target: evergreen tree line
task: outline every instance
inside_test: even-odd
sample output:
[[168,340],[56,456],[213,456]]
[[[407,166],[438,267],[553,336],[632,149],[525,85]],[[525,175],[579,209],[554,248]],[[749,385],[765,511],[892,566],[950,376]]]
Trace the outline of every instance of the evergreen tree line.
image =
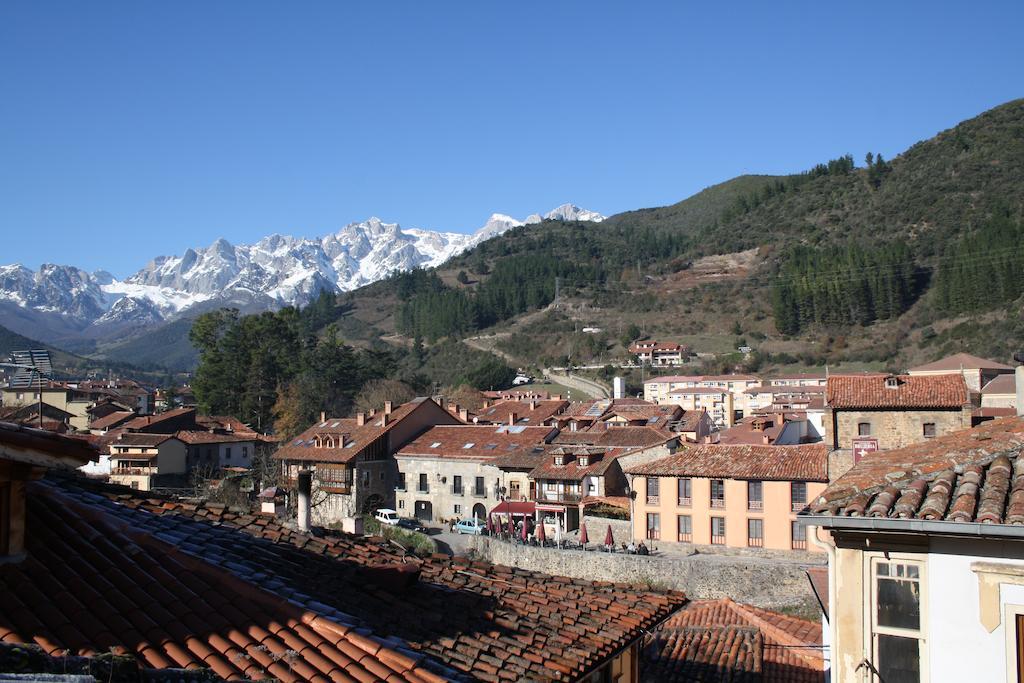
[[935,275],[935,305],[945,315],[953,315],[991,309],[1010,302],[1024,295],[1024,221],[1012,218],[1009,211],[1000,209],[989,221],[975,232],[953,243],[941,257]]
[[190,332],[190,339],[200,353],[200,360],[192,384],[202,412],[230,415],[267,430],[282,411],[292,412],[295,420],[311,422],[321,410],[336,415],[347,414],[355,395],[366,381],[389,376],[396,369],[397,359],[392,352],[355,349],[341,341],[333,324],[328,326],[323,334],[318,334],[314,326],[328,316],[326,309],[333,306],[333,295],[327,295],[302,311],[290,307],[274,312],[243,316],[235,309],[223,309],[203,314],[196,319]]
[[424,339],[432,343],[443,337],[457,338],[530,310],[535,310],[551,303],[555,295],[555,278],[560,277],[566,280],[566,291],[581,282],[603,281],[603,273],[596,273],[593,268],[572,263],[547,252],[543,254],[511,256],[498,261],[490,275],[473,288],[448,288],[433,271],[413,271],[392,276],[397,293],[402,302],[397,311],[397,329],[406,335]]
[[803,246],[791,249],[771,286],[771,299],[776,327],[782,334],[795,334],[812,325],[836,327],[862,325],[898,316],[907,310],[922,293],[921,278],[908,247],[903,242],[872,248],[851,245],[844,248],[816,249]]
[[842,176],[851,174],[856,169],[852,155],[847,155],[818,164],[808,171],[768,181],[758,190],[740,195],[731,206],[725,210],[720,218],[720,222],[726,222],[752,211],[762,204],[776,196],[795,191],[801,186],[810,181],[823,176]]

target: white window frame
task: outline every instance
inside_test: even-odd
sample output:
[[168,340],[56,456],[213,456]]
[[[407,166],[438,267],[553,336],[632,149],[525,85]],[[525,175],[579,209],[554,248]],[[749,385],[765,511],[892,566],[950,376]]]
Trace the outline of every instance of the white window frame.
[[1002,624],[1004,628],[1005,640],[1006,678],[1007,683],[1014,683],[1018,682],[1016,623],[1016,619],[1018,615],[1024,616],[1024,605],[1005,603],[1002,607]]
[[[917,638],[920,642],[920,683],[927,683],[930,679],[929,669],[928,632],[929,615],[928,606],[929,595],[927,590],[928,582],[926,559],[921,554],[887,552],[867,552],[864,557],[864,585],[866,592],[864,603],[864,649],[871,663],[877,667],[878,649],[875,634]],[[876,627],[877,609],[876,567],[880,563],[892,563],[911,564],[918,567],[918,581],[921,588],[919,621],[920,627],[916,633],[910,630],[893,627]],[[871,672],[870,683],[881,683],[881,679]]]

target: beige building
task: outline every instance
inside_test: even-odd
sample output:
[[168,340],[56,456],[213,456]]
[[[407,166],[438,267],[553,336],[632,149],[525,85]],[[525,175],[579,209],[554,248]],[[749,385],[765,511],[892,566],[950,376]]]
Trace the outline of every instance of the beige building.
[[512,471],[506,472],[492,462],[497,458],[506,458],[532,452],[535,447],[539,449],[559,432],[556,428],[542,426],[532,427],[516,425],[463,425],[459,426],[434,426],[394,454],[399,473],[395,489],[396,509],[401,515],[414,517],[422,521],[445,521],[457,518],[486,519],[488,511],[504,499],[516,500],[525,496],[529,483],[528,478]]
[[1000,375],[1013,374],[1014,370],[1011,366],[975,356],[965,353],[958,353],[942,359],[910,369],[907,373],[912,376],[929,376],[955,374],[962,375],[970,391],[979,393],[986,384]]
[[920,376],[896,375],[835,376],[829,378],[826,397],[828,434],[833,449],[853,450],[855,461],[872,451],[899,448],[970,427],[973,408],[965,380],[959,373]]
[[111,469],[110,481],[136,489],[147,491],[159,486],[168,485],[183,485],[187,469],[187,448],[184,442],[171,435],[132,433],[124,433],[109,445]]
[[282,472],[286,482],[293,486],[300,470],[313,470],[313,521],[318,524],[326,524],[393,505],[400,474],[393,454],[433,426],[462,424],[458,418],[429,398],[421,397],[393,409],[391,402],[386,402],[383,410],[357,414],[356,418],[328,418],[322,415],[321,420],[278,449],[273,457],[282,463]]
[[820,599],[828,608],[825,643],[831,643],[831,680],[838,683],[956,681],[1015,683],[1024,679],[1024,521],[1017,495],[1024,474],[1024,418],[1010,417],[863,460],[814,499],[801,520],[808,525],[808,538],[822,538],[822,547],[829,551],[828,593]]
[[42,394],[42,403],[54,407],[71,415],[68,421],[71,427],[77,430],[87,430],[89,421],[88,408],[92,405],[92,401],[87,395],[72,388],[56,382],[51,382],[48,386],[23,388],[3,387],[2,392],[2,404],[6,407],[23,407],[40,403],[40,394]]
[[656,403],[678,405],[687,411],[694,410],[706,410],[714,423],[720,426],[732,424],[738,419],[750,414],[754,409],[746,390],[761,384],[761,380],[751,375],[726,375],[664,376],[648,379],[644,384],[644,399]]
[[674,455],[625,468],[635,495],[632,517],[634,538],[663,543],[785,550],[812,550],[795,516],[808,502],[825,489],[828,481],[828,450],[823,444],[792,446],[762,446],[684,445]]

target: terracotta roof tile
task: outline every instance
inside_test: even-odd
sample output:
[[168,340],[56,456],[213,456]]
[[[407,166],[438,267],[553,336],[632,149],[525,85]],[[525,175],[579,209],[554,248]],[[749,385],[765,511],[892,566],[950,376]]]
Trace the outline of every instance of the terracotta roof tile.
[[121,425],[125,428],[130,430],[149,429],[171,420],[181,417],[188,416],[190,413],[195,414],[195,408],[178,408],[154,415],[146,415],[137,417]]
[[[607,449],[584,446],[555,446],[548,449],[545,458],[530,472],[529,477],[535,480],[555,479],[569,481],[582,481],[585,476],[602,476],[614,465],[616,460],[626,452],[620,449]],[[554,459],[558,454],[563,458],[563,465],[554,465]],[[581,465],[581,457],[587,457],[587,465]]]
[[[123,488],[80,481],[62,486],[68,494],[83,497],[134,527],[208,562],[227,569],[244,581],[259,585],[328,619],[338,629],[360,629],[360,633],[387,633],[389,649],[433,668],[415,673],[423,680],[441,680],[463,672],[473,679],[488,680],[498,671],[515,680],[574,680],[658,624],[686,601],[681,593],[652,591],[630,586],[560,577],[440,555],[420,559],[402,556],[395,547],[342,535],[311,537],[280,525],[276,520],[243,514],[220,506],[192,505],[155,497],[140,498]],[[421,579],[406,588],[386,588],[381,573],[382,564],[413,563]],[[354,660],[368,655],[357,638],[346,636],[351,642],[338,644],[338,655]],[[539,662],[523,655],[540,653]]]
[[132,419],[137,415],[134,411],[116,411],[95,420],[89,423],[89,429],[105,430],[111,427],[118,426]]
[[429,429],[397,452],[396,457],[422,457],[452,459],[486,459],[531,449],[537,445],[543,444],[555,436],[557,431],[554,427],[509,425],[439,425]]
[[[828,379],[826,401],[829,407],[842,409],[959,408],[971,402],[966,383],[960,374],[915,376],[911,375],[889,376],[833,376]],[[897,383],[895,387],[887,386],[892,379]]]
[[823,444],[813,444],[786,446],[698,444],[681,446],[680,452],[660,459],[628,468],[627,473],[645,476],[682,476],[760,480],[828,482],[828,448]]
[[810,506],[812,514],[836,517],[863,517],[1019,525],[1024,524],[1024,460],[1020,457],[1024,447],[1024,418],[1014,417],[987,422],[975,428],[959,431],[904,448],[870,454],[828,487]]
[[516,424],[532,425],[539,426],[560,413],[570,405],[568,400],[504,400],[476,412],[476,416],[481,422],[485,421],[495,423],[507,423],[511,413],[515,413],[517,418]]
[[[687,681],[694,680],[763,681],[767,683],[821,683],[824,679],[824,662],[821,649],[822,625],[726,599],[691,602],[666,622],[644,654],[644,661],[654,667],[643,676],[645,680]],[[650,673],[661,674],[652,679]]]

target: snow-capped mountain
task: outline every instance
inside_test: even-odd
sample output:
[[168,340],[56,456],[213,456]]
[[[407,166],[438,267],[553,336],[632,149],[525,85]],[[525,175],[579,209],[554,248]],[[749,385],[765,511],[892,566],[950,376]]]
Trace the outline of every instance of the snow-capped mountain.
[[27,311],[60,316],[63,325],[73,324],[76,329],[142,327],[175,317],[200,304],[213,305],[220,303],[265,310],[287,305],[304,305],[324,291],[348,291],[383,278],[393,272],[439,265],[456,254],[515,227],[547,219],[601,221],[604,216],[567,203],[543,215],[535,214],[522,221],[496,212],[474,233],[441,232],[415,228],[404,229],[375,217],[347,225],[337,232],[314,239],[273,234],[251,245],[234,245],[221,238],[204,248],[187,249],[181,256],[159,256],[129,278],[120,281],[102,270],[92,274],[75,267],[46,264],[35,272],[21,265],[0,266],[0,301]]

